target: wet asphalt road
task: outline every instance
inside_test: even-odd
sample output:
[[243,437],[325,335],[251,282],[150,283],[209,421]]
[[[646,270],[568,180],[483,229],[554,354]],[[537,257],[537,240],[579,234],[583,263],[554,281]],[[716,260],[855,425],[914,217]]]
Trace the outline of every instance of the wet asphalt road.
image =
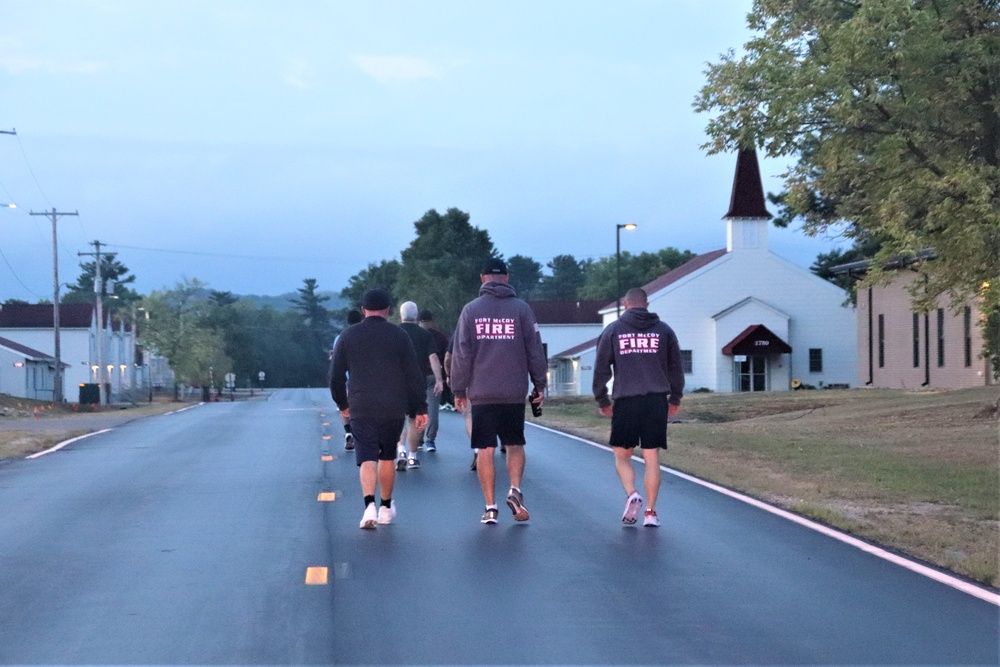
[[[498,526],[481,526],[482,499],[459,415],[443,413],[438,453],[423,455],[423,469],[401,473],[397,481],[397,523],[366,532],[357,527],[363,510],[353,457],[344,453],[337,413],[323,390],[285,390],[262,402],[207,404],[184,412],[134,421],[37,459],[0,465],[0,664],[998,664],[998,607],[669,474],[660,495],[661,529],[621,526],[621,493],[608,452],[548,432],[529,428],[528,467],[523,488],[532,521],[516,525],[504,507]],[[327,583],[306,584],[308,568],[326,568]]]

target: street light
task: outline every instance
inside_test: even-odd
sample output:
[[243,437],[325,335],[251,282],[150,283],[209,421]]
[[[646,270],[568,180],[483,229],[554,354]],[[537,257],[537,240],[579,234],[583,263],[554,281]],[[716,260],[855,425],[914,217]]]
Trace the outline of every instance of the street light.
[[620,316],[621,306],[621,293],[620,256],[620,231],[623,229],[630,230],[634,230],[638,227],[634,223],[616,224],[616,292],[617,296],[616,309],[617,316]]
[[16,204],[12,204],[0,203],[0,207],[13,209],[17,208]]

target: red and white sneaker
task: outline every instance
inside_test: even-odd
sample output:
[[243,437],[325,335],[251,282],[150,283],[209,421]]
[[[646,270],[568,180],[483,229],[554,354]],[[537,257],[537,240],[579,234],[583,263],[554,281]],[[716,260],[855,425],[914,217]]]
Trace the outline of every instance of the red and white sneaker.
[[647,527],[658,527],[661,525],[657,515],[656,511],[650,508],[647,508],[644,513],[643,525]]

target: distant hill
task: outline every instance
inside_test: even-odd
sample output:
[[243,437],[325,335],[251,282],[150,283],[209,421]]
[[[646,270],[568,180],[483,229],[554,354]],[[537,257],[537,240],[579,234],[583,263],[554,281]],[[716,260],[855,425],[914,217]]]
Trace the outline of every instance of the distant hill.
[[[253,304],[258,307],[268,306],[280,311],[292,309],[294,307],[291,300],[299,297],[299,293],[295,291],[276,296],[264,295],[236,295],[241,301],[245,301]],[[335,311],[347,307],[347,301],[341,298],[337,292],[319,290],[317,293],[322,296],[328,296],[330,299],[323,304],[328,310]]]

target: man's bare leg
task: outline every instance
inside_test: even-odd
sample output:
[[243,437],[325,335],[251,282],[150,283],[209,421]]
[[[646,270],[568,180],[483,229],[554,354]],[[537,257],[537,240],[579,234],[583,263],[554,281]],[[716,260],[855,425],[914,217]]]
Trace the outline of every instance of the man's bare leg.
[[526,459],[523,445],[511,445],[506,445],[507,453],[507,469],[509,474],[510,482],[512,487],[520,488],[522,478]]
[[629,448],[619,447],[614,447],[615,465],[617,474],[626,493],[626,495],[630,495],[635,492],[635,473],[631,459],[633,450]]
[[477,472],[484,495],[486,506],[495,505],[495,466],[494,457],[495,447],[479,448],[477,458]]

